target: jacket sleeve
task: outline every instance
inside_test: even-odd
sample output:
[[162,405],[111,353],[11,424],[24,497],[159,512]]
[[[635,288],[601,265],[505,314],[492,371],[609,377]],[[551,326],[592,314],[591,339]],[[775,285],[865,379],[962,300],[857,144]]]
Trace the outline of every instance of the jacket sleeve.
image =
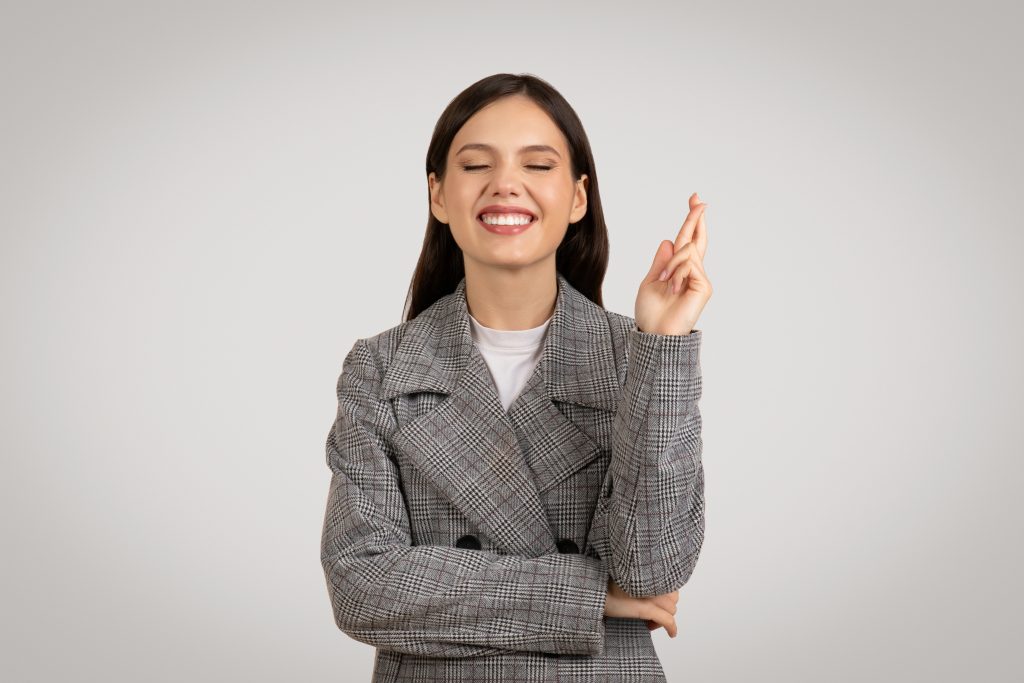
[[698,403],[702,389],[699,353],[702,331],[694,328],[688,335],[661,335],[642,332],[634,325],[627,338],[627,373],[613,423],[611,460],[598,502],[588,541],[599,556],[606,561],[611,578],[629,595],[643,597],[673,592],[688,581],[696,565],[705,531],[701,425]]
[[383,649],[423,656],[455,658],[490,655],[512,650],[530,650],[566,654],[603,655],[605,636],[604,608],[609,573],[603,560],[578,554],[551,554],[533,558],[439,545],[412,545],[407,503],[388,436],[396,425],[391,402],[380,399],[380,372],[370,347],[360,338],[345,359],[337,387],[338,412],[326,442],[327,463],[332,473],[322,535],[321,559],[337,627],[356,640]]

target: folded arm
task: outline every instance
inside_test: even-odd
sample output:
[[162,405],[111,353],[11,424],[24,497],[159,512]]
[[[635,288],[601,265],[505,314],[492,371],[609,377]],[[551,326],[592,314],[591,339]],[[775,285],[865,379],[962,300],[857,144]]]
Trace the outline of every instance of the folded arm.
[[467,657],[495,654],[510,650],[531,650],[567,654],[603,654],[605,633],[604,612],[608,575],[604,561],[579,554],[554,554],[533,558],[436,545],[412,545],[409,517],[397,467],[386,437],[396,426],[390,404],[379,399],[380,371],[366,342],[360,339],[346,358],[338,385],[338,414],[327,439],[327,462],[332,473],[322,536],[321,557],[337,627],[356,640],[384,649],[424,656]]

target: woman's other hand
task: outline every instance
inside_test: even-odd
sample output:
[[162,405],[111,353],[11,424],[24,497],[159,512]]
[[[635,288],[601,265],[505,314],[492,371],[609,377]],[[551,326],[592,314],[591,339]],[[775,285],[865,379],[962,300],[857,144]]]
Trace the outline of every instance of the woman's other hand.
[[629,595],[609,577],[605,607],[605,615],[613,617],[642,619],[646,620],[649,631],[663,626],[672,638],[676,637],[677,629],[676,622],[674,617],[679,594],[678,590],[671,593],[650,597],[634,597]]
[[664,240],[659,244],[651,269],[640,285],[635,306],[635,321],[640,330],[647,333],[674,335],[687,335],[696,325],[697,319],[712,294],[712,287],[703,269],[703,259],[707,246],[707,231],[704,219],[706,204],[700,202],[696,192],[689,197],[689,212],[674,241]]

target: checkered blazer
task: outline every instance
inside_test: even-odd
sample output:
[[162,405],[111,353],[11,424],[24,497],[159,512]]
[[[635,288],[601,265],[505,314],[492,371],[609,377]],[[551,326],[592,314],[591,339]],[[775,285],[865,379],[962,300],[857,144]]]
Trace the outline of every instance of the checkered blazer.
[[337,386],[338,412],[325,443],[331,476],[322,536],[321,560],[337,627],[354,639],[377,647],[373,682],[408,681],[664,681],[664,674],[644,620],[603,616],[608,577],[636,597],[669,593],[687,583],[698,559],[705,529],[700,400],[699,329],[680,336],[641,333],[632,318],[608,311],[586,298],[557,272],[557,300],[537,366],[507,413],[502,407],[486,362],[471,339],[464,282],[416,317],[372,337],[357,340],[344,360]]

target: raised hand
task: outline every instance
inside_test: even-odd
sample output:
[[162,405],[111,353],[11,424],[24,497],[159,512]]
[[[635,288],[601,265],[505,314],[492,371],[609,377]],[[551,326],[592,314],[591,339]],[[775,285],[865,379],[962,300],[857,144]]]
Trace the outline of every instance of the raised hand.
[[703,269],[703,259],[707,246],[707,231],[704,219],[706,204],[700,202],[696,192],[689,197],[689,212],[678,233],[674,243],[666,239],[660,243],[650,270],[640,285],[635,305],[635,320],[640,330],[647,333],[674,335],[686,335],[695,327],[698,317],[712,294],[712,287]]

